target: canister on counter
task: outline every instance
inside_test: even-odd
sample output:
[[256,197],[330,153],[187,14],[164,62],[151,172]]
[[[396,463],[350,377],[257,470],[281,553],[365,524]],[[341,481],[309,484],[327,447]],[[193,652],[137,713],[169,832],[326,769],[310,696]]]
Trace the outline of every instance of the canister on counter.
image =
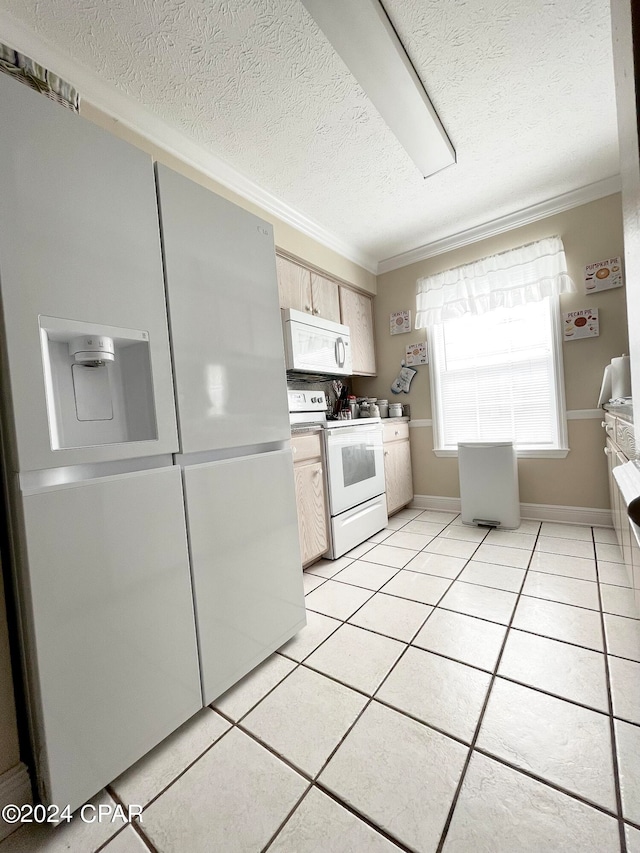
[[388,400],[384,399],[378,399],[378,405],[380,412],[380,417],[385,418],[389,417],[389,405]]
[[402,417],[403,412],[402,409],[402,404],[398,403],[391,403],[389,406],[389,417],[393,418],[396,417]]

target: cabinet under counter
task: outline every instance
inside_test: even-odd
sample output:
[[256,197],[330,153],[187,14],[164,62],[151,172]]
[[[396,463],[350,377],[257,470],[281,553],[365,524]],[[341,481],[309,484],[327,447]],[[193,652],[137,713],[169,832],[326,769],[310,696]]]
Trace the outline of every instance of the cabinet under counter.
[[326,553],[329,547],[329,538],[327,504],[327,493],[323,452],[322,431],[318,429],[313,430],[305,429],[293,432],[291,442],[294,464],[294,474],[299,536],[302,562],[303,567],[309,565]]

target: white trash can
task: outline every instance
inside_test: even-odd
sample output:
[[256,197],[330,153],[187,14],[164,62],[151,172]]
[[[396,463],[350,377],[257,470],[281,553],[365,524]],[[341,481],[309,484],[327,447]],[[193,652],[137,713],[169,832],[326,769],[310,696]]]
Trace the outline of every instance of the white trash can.
[[520,524],[520,511],[518,473],[516,453],[512,442],[466,442],[458,444],[458,458],[462,520],[464,524],[512,529],[518,528]]

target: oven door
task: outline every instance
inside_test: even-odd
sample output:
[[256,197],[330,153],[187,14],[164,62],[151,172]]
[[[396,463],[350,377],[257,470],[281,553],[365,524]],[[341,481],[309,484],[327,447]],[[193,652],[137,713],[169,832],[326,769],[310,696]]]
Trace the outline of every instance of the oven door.
[[326,442],[330,510],[332,517],[385,492],[384,461],[382,438],[382,425],[378,423],[331,428],[325,430]]

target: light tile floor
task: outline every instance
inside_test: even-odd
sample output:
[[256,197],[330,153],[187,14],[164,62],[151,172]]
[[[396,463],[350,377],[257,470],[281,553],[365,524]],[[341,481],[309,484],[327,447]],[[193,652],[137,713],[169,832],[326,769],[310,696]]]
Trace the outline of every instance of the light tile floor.
[[25,826],[0,845],[0,853],[35,851],[213,853],[387,853],[394,851],[518,853],[640,851],[640,622],[615,540],[608,529],[526,521],[517,533],[465,528],[454,514],[412,509],[395,514],[387,528],[338,561],[321,561],[304,573],[309,625],[275,654],[101,793],[95,803],[144,804],[142,821],[131,825],[73,822],[53,830]]

